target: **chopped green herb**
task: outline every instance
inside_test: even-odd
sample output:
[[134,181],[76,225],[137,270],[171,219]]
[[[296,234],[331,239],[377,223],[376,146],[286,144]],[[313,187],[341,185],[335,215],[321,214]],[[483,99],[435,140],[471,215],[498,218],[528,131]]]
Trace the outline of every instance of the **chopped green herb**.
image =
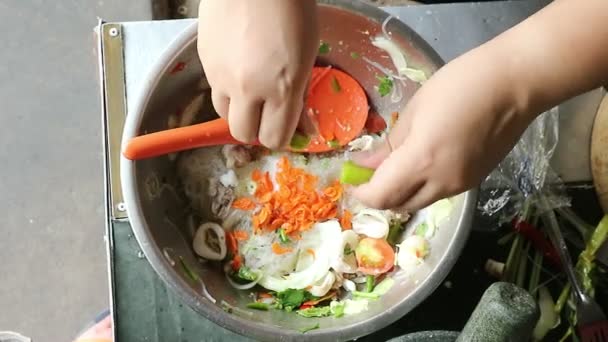
[[331,48],[329,44],[325,42],[321,41],[319,46],[318,53],[320,55],[328,54],[330,52]]
[[322,307],[313,307],[301,310],[298,310],[297,313],[301,316],[309,318],[316,317],[323,317],[330,316],[331,314],[331,310],[329,306],[324,306]]
[[310,137],[297,133],[295,133],[292,138],[290,143],[290,147],[295,150],[300,150],[306,148],[311,140]]
[[344,248],[344,255],[350,255],[354,253],[354,250],[351,249],[350,245],[346,245]]
[[224,311],[230,314],[234,313],[233,312],[233,307],[231,306],[227,303],[223,301],[222,300],[221,306]]
[[341,90],[341,86],[336,77],[334,75],[331,79],[331,85],[332,89],[335,93],[339,93]]
[[288,312],[292,311],[297,308],[312,295],[302,289],[288,289],[281,292],[276,293],[277,305],[277,309],[282,309]]
[[339,148],[340,146],[339,142],[336,140],[332,140],[327,142],[328,146],[334,149]]
[[378,93],[383,97],[391,93],[393,88],[393,83],[392,79],[387,76],[382,76],[384,77],[376,77],[379,81],[377,88]]
[[301,333],[305,333],[309,331],[319,329],[321,324],[317,323],[315,325],[308,327],[306,327],[298,329]]
[[241,266],[243,267],[240,267],[237,273],[237,277],[243,280],[250,281],[254,281],[258,278],[258,274],[252,271],[247,267],[245,266]]
[[393,246],[397,244],[397,241],[401,233],[403,232],[404,228],[400,220],[399,220],[394,219],[390,221],[389,228],[389,232],[387,238],[387,242]]
[[183,257],[180,256],[179,258],[181,267],[183,268],[185,274],[192,280],[196,282],[199,280],[199,279],[195,272],[190,269],[184,260]]
[[290,242],[290,240],[285,231],[282,227],[281,229],[277,230],[278,236],[279,234],[279,239],[282,243],[286,243]]
[[246,305],[247,308],[258,310],[267,311],[269,310],[269,305],[265,303],[259,302],[251,302]]
[[356,52],[351,52],[350,54],[351,58],[356,59],[358,59],[360,56],[360,54]]
[[421,236],[422,237],[426,236],[427,232],[429,228],[428,224],[425,222],[423,222],[418,225],[415,230],[415,235]]
[[371,275],[367,275],[366,278],[366,285],[365,292],[371,293],[373,291],[374,287],[375,278]]
[[379,294],[372,292],[366,292],[354,291],[352,292],[353,296],[363,298],[374,299],[374,300],[379,298],[380,296]]
[[336,303],[333,307],[333,313],[336,318],[338,318],[344,316],[345,303],[343,302],[336,302]]

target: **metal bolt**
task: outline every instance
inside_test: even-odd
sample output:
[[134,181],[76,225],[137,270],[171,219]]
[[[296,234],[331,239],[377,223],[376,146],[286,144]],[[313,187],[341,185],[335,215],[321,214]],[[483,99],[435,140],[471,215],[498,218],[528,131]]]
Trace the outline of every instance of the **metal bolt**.
[[124,203],[122,202],[121,202],[117,204],[116,209],[121,212],[122,212],[126,211],[126,207]]
[[117,36],[118,36],[118,32],[117,28],[110,28],[109,32],[110,36],[114,37]]
[[182,5],[177,8],[178,15],[179,14],[183,16],[184,16],[188,13],[188,9],[187,6],[183,5]]

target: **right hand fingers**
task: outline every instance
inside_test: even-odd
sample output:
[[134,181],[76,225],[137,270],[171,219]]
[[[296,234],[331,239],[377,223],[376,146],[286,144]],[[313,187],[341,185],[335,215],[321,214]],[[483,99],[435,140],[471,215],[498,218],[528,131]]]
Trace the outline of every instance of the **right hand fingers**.
[[275,99],[268,99],[265,103],[259,128],[259,139],[261,144],[271,149],[277,149],[285,147],[289,144],[290,140],[294,133],[298,124],[297,115],[302,112],[303,104],[301,96],[288,96],[279,102]]
[[228,113],[228,122],[231,135],[236,139],[244,143],[253,143],[258,136],[258,132],[260,128],[260,123],[262,107],[262,102],[241,96],[231,98]]

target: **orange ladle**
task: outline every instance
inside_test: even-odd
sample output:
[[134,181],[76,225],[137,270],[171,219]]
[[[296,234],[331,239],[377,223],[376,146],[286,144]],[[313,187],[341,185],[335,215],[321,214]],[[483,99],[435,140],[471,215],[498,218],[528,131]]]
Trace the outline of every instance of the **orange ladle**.
[[[366,95],[360,84],[348,74],[330,67],[314,67],[312,73],[306,104],[307,113],[317,125],[318,134],[309,139],[297,135],[288,149],[292,151],[315,153],[326,152],[344,146],[357,137],[365,126],[369,109]],[[135,137],[128,141],[123,150],[123,156],[130,160],[140,160],[196,148],[232,144],[244,145],[231,136],[227,122],[223,118],[184,127],[166,130]],[[258,141],[250,145],[259,145]]]

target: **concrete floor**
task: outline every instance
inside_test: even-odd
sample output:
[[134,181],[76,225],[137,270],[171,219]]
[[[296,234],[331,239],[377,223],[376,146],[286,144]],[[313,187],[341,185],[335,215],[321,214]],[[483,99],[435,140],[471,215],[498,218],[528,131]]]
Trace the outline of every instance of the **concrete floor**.
[[3,210],[0,219],[0,330],[17,331],[37,341],[70,341],[81,328],[98,313],[108,307],[108,290],[104,242],[103,189],[100,115],[93,30],[98,16],[108,20],[146,20],[151,18],[150,0],[65,0],[52,2],[41,0],[0,0],[0,27],[2,46],[0,50],[0,185],[0,206]]
[[[2,47],[0,51],[0,173],[0,206],[3,210],[0,221],[0,330],[17,331],[37,341],[70,341],[81,328],[98,313],[109,306],[104,239],[102,156],[98,89],[93,30],[97,17],[112,21],[149,20],[152,16],[151,0],[65,0],[53,2],[41,0],[0,0],[0,31],[2,35]],[[375,1],[370,2],[399,4],[410,2],[406,0]]]

